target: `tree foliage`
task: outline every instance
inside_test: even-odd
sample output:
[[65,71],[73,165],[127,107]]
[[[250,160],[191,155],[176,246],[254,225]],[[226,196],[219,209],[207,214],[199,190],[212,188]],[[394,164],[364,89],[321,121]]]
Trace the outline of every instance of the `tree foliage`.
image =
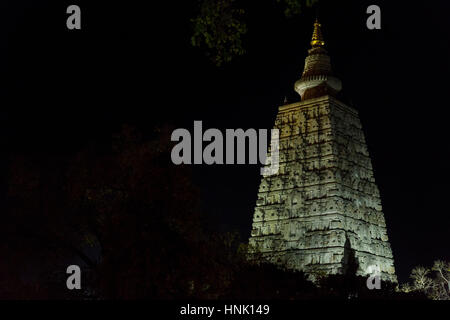
[[[191,19],[193,30],[193,34],[191,38],[191,44],[195,47],[203,48],[206,54],[217,67],[230,62],[235,58],[245,53],[245,49],[243,37],[247,33],[248,27],[245,18],[245,9],[235,0],[201,0],[198,15]],[[292,18],[301,14],[304,7],[313,7],[319,0],[275,0],[277,4],[283,7],[284,15],[288,18]]]
[[247,31],[247,26],[243,19],[244,9],[236,7],[236,0],[202,0],[200,7],[200,11],[199,15],[191,20],[193,27],[193,34],[191,40],[192,45],[196,47],[204,47],[207,54],[214,64],[220,66],[224,63],[228,63],[236,56],[244,54],[244,50],[242,37]]
[[416,292],[424,294],[428,297],[435,300],[450,300],[450,263],[439,260],[436,260],[431,268],[420,266],[416,267],[412,270],[410,278],[413,280],[412,283],[406,283],[401,288],[403,292]]
[[318,4],[319,0],[275,0],[283,5],[284,5],[284,13],[287,18],[291,18],[302,13],[302,9],[305,7],[309,7],[310,8]]
[[[2,232],[15,247],[2,248],[3,255],[16,254],[15,269],[10,267],[8,260],[2,260],[0,267],[9,270],[5,277],[10,282],[2,288],[3,294],[9,297],[18,294],[15,288],[28,287],[28,282],[22,284],[18,282],[29,269],[40,269],[40,274],[29,278],[29,282],[39,284],[40,290],[35,295],[42,297],[63,297],[68,295],[63,278],[68,263],[81,264],[89,281],[83,294],[103,298],[172,297],[188,288],[189,277],[208,278],[210,270],[208,261],[209,239],[202,227],[202,216],[199,209],[198,191],[191,181],[189,167],[174,166],[170,160],[170,136],[168,128],[156,130],[152,139],[144,140],[137,131],[130,127],[125,128],[113,138],[110,146],[92,144],[74,155],[11,155],[8,181],[6,220]],[[57,290],[51,284],[56,283]],[[11,279],[18,280],[11,284]]]

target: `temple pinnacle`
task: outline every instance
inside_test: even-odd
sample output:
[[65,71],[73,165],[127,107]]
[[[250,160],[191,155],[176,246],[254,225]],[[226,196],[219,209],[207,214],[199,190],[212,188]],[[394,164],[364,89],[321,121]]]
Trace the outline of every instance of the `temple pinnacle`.
[[312,38],[311,42],[311,46],[314,47],[321,47],[325,45],[325,42],[324,42],[321,30],[321,25],[318,20],[317,18],[314,24],[314,29]]
[[308,55],[305,60],[305,66],[301,78],[295,84],[295,89],[299,94],[303,100],[319,97],[325,95],[335,95],[342,90],[342,84],[339,79],[333,76],[330,58],[324,46],[325,45],[320,28],[321,25],[316,18],[314,25],[314,30],[312,40],[311,42],[312,48],[308,50]]

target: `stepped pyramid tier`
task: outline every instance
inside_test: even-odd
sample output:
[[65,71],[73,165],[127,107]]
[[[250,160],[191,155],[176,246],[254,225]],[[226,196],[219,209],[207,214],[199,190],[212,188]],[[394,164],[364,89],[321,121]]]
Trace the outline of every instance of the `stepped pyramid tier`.
[[[313,276],[318,273],[344,274],[352,261],[357,261],[357,275],[373,275],[376,269],[382,280],[396,282],[394,263],[381,204],[379,191],[374,179],[372,166],[357,111],[335,98],[333,94],[340,90],[340,81],[331,76],[331,68],[320,29],[320,25],[316,20],[312,44],[302,77],[295,86],[303,101],[280,106],[274,128],[280,129],[279,159],[280,165],[278,174],[262,177],[258,193],[249,245],[249,258],[260,262],[265,261],[276,264],[283,268],[301,270]],[[321,82],[311,79],[322,76],[326,79]]]

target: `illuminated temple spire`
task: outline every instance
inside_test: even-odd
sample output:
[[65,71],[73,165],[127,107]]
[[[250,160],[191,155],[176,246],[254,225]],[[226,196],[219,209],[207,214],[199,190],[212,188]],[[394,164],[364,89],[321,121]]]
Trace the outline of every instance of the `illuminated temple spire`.
[[335,95],[341,90],[342,84],[340,80],[333,76],[330,60],[330,58],[325,48],[325,42],[322,35],[321,25],[316,18],[311,44],[312,48],[308,50],[308,55],[305,60],[305,67],[301,79],[295,83],[295,89],[304,100],[325,95]]
[[[379,191],[374,178],[371,160],[368,152],[362,127],[357,111],[338,99],[336,95],[341,89],[341,81],[333,75],[330,61],[321,32],[320,24],[316,19],[313,35],[302,75],[295,85],[295,89],[302,96],[302,101],[293,102],[285,100],[283,105],[279,107],[274,127],[279,130],[279,146],[278,150],[279,168],[278,173],[262,176],[254,212],[251,235],[249,241],[248,258],[258,263],[269,262],[285,269],[301,271],[314,280],[330,274],[353,275],[368,277],[379,276],[382,281],[397,282],[392,252],[389,241]],[[268,157],[273,156],[269,148]]]
[[316,20],[314,24],[314,30],[312,38],[311,45],[313,47],[321,47],[325,45],[325,42],[324,42],[321,30],[321,25],[316,17]]

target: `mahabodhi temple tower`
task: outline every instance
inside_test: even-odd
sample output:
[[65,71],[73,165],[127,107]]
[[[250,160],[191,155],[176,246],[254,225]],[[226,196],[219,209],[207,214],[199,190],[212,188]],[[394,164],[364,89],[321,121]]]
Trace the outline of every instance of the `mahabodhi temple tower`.
[[336,94],[341,90],[341,81],[333,76],[330,61],[321,32],[320,23],[316,20],[312,39],[302,76],[295,84],[295,89],[301,97],[301,102],[282,105],[279,109],[274,128],[280,129],[279,155],[279,170],[277,174],[263,177],[259,189],[249,244],[249,258],[267,261],[289,269],[301,270],[310,275],[318,273],[341,274],[346,272],[350,258],[358,264],[357,275],[373,274],[376,269],[383,280],[397,282],[392,253],[389,242],[378,188],[374,180],[372,167],[357,111],[335,98]]

